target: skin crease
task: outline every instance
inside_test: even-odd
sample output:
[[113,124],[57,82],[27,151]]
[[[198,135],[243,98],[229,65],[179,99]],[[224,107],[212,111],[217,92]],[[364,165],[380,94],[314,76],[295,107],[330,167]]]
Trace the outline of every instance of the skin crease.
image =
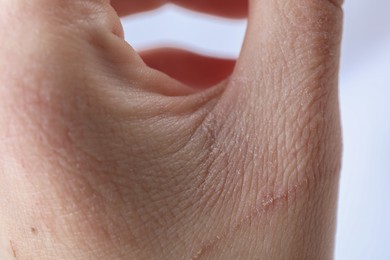
[[[119,18],[107,0],[0,0],[0,136],[0,259],[328,259],[332,259],[341,151],[341,137],[337,89],[342,17],[341,3],[328,0],[275,1],[263,0],[239,1],[228,1],[223,9],[223,1],[177,1],[173,2],[199,11],[239,18],[248,13],[248,29],[241,54],[234,67],[234,62],[198,56],[181,50],[161,49],[142,54],[145,61],[124,41]],[[135,13],[159,6],[163,2],[118,0],[110,2],[119,14]],[[202,72],[202,66],[209,66],[212,73],[203,74],[204,80],[198,80],[191,71]],[[172,62],[162,63],[160,57],[165,57]]]

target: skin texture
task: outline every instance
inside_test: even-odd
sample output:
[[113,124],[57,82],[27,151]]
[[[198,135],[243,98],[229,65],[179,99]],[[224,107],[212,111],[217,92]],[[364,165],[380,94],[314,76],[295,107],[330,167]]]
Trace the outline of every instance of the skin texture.
[[139,55],[125,41],[117,12],[123,15],[147,10],[161,5],[162,1],[124,1],[88,0],[0,0],[0,183],[0,259],[298,259],[332,259],[341,150],[341,137],[337,89],[342,17],[341,3],[325,0],[184,1],[173,2],[200,11],[232,17],[242,17],[248,14],[248,30],[238,62],[202,57],[181,50],[167,49],[152,50]]

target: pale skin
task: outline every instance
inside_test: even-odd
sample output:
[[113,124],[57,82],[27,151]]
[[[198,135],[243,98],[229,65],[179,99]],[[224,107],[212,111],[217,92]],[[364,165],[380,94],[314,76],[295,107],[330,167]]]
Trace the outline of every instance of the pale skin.
[[238,18],[248,16],[248,29],[240,56],[237,61],[213,59],[174,49],[160,49],[138,54],[124,41],[119,16],[155,8],[167,1],[129,0],[90,0],[0,0],[0,259],[298,259],[332,259],[333,255],[338,182],[341,157],[341,136],[338,101],[338,78],[342,17],[341,2],[336,0],[249,0],[214,0],[200,1],[178,0],[172,2],[197,11]]

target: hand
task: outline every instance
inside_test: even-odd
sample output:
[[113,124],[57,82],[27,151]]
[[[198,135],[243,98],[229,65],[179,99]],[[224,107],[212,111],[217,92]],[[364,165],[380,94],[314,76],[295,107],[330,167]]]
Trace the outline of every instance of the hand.
[[[341,4],[333,0],[249,0],[249,26],[241,54],[237,62],[204,57],[174,49],[160,49],[141,54],[147,64],[124,40],[119,18],[115,11],[123,15],[156,7],[164,1],[140,1],[120,0],[112,1],[112,8],[108,0],[0,0],[0,191],[0,259],[314,259],[332,259],[341,146],[337,85],[342,16]],[[246,16],[247,2],[239,0],[187,1],[175,0],[176,4],[213,14],[241,17]]]

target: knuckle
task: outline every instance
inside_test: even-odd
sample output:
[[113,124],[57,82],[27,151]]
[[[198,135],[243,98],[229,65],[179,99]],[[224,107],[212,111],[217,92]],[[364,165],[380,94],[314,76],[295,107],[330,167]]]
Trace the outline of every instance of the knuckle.
[[80,36],[106,32],[106,29],[116,32],[120,26],[119,19],[115,16],[115,12],[110,5],[108,1],[104,0],[35,0],[31,1],[21,0],[16,1],[7,1],[13,3],[8,3],[0,11],[1,17],[0,22],[5,29],[1,31],[7,36],[14,34],[23,34],[23,39],[30,35],[39,38],[48,34],[59,36],[65,36],[65,38],[71,38],[75,35]]

